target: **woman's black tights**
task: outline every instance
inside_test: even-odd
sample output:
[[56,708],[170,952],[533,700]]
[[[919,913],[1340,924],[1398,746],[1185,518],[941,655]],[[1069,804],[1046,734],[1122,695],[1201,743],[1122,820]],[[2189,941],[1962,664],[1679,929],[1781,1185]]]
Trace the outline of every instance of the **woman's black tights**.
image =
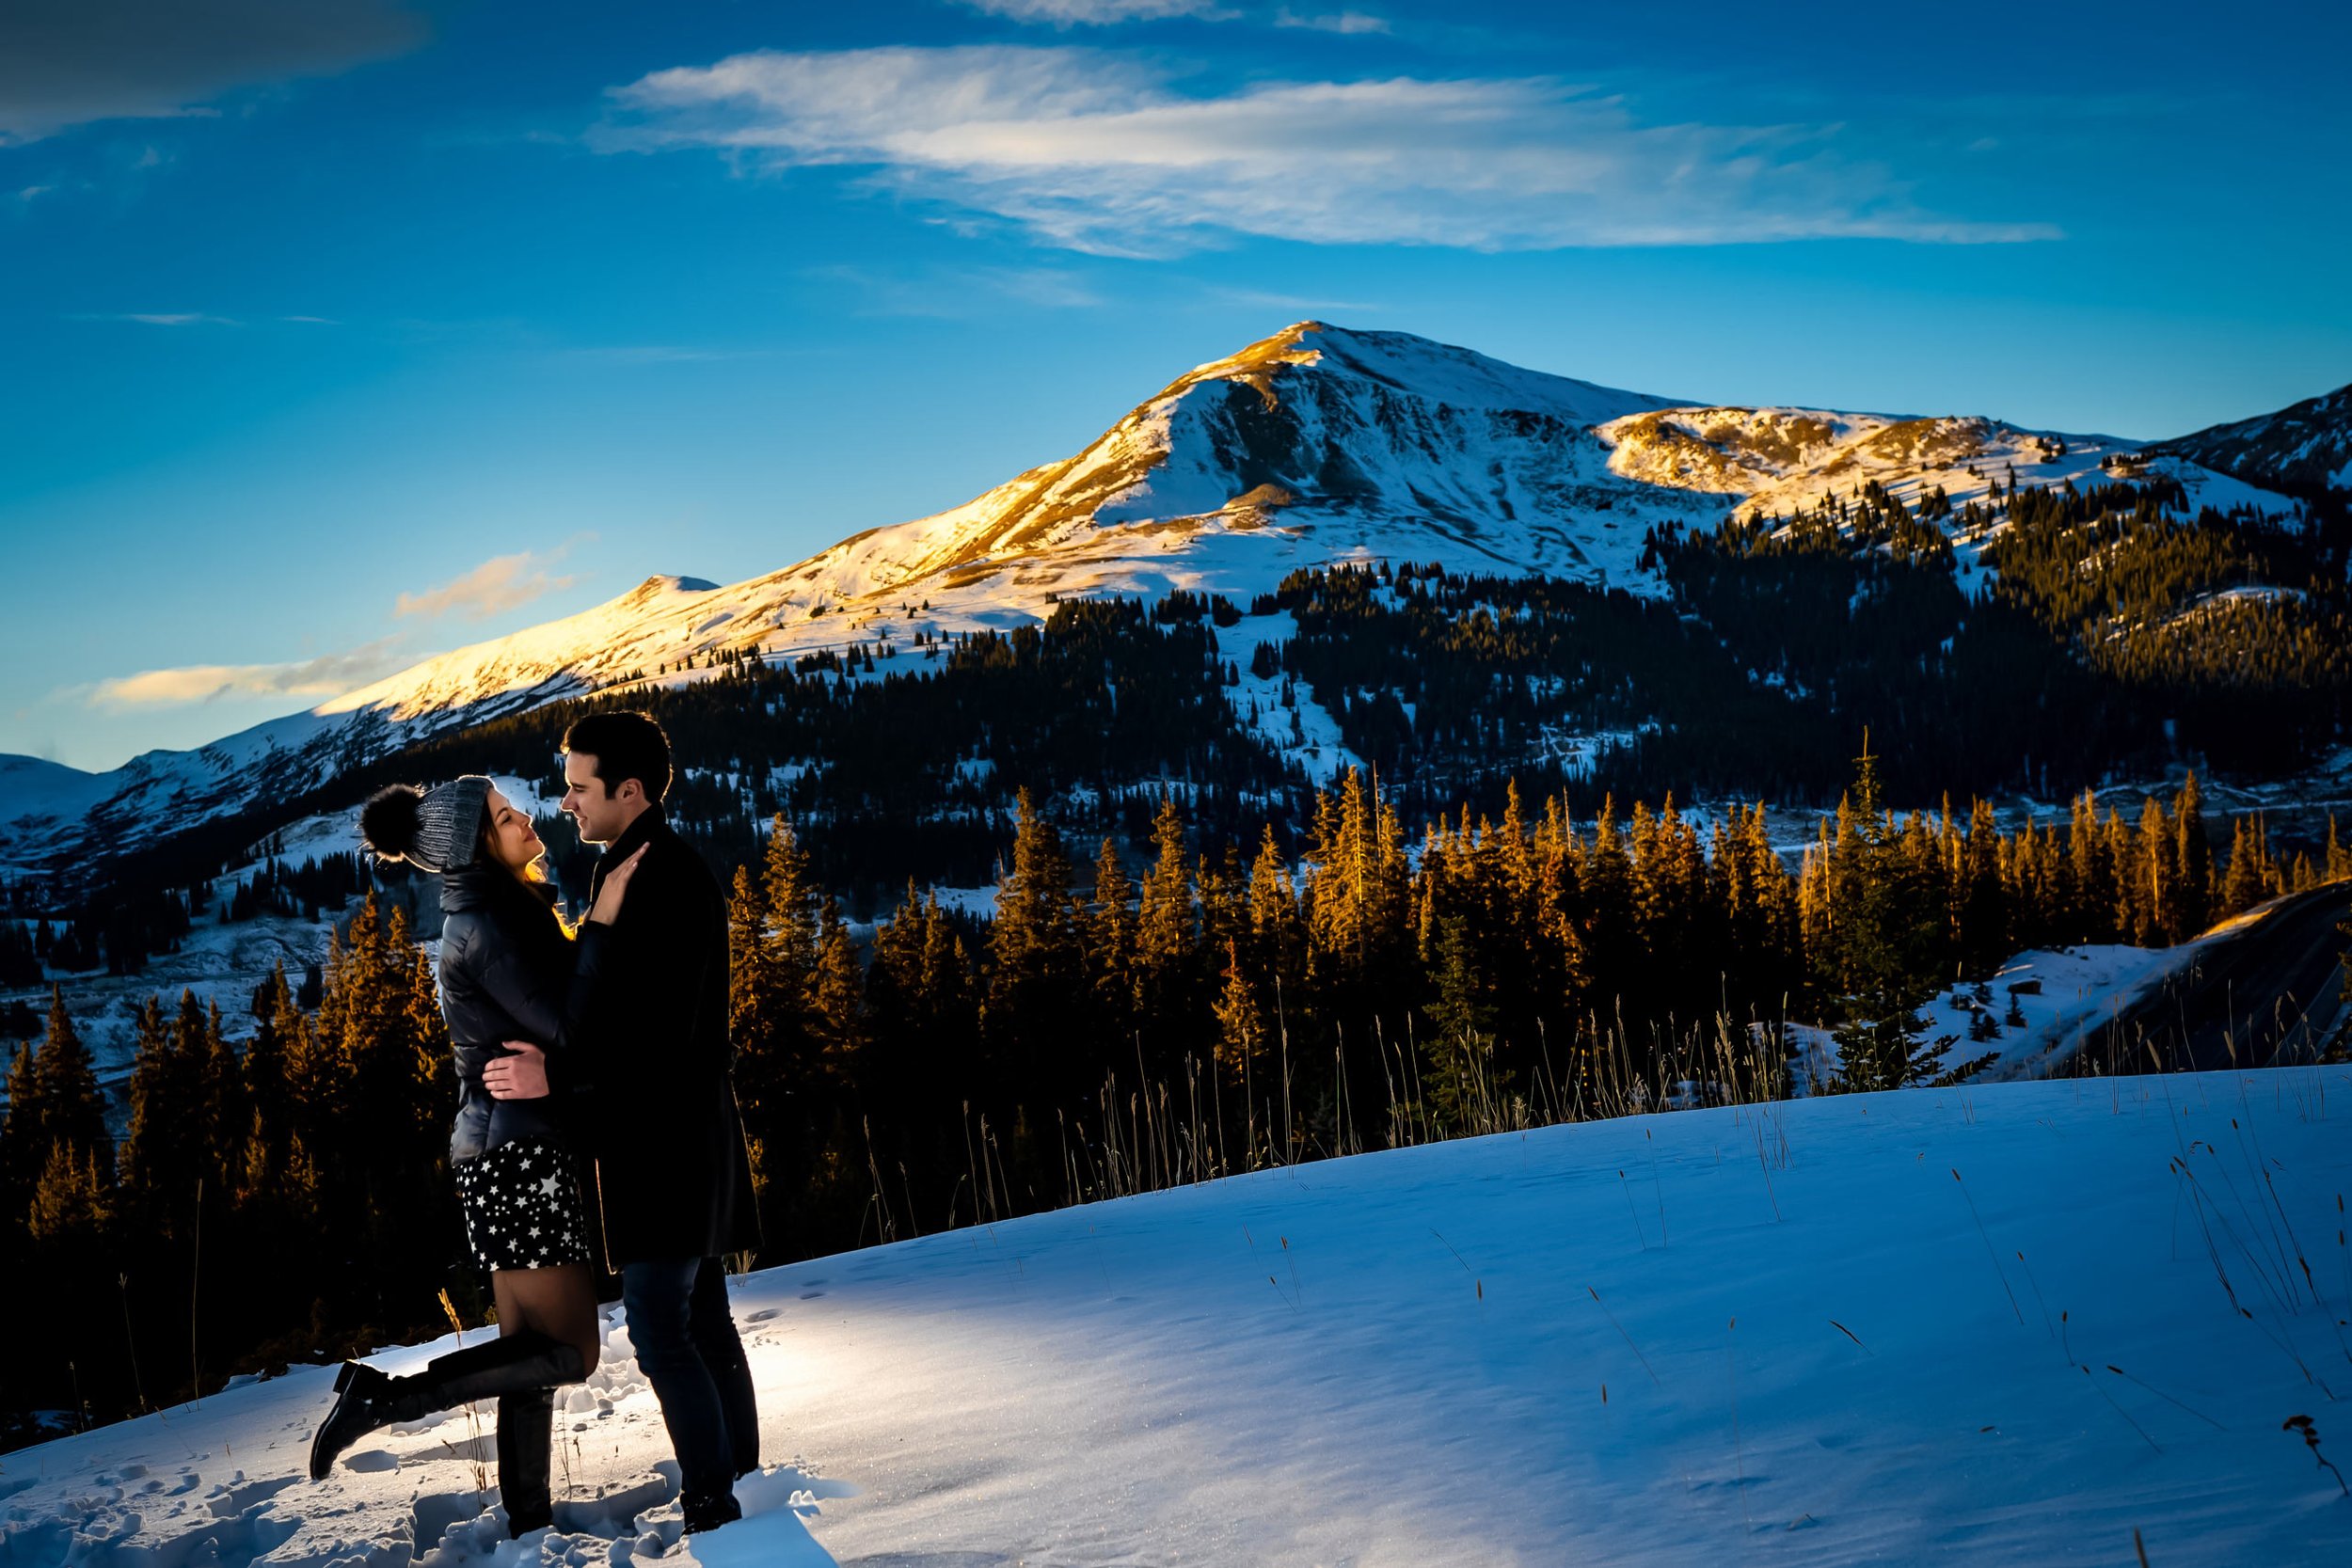
[[583,1377],[597,1367],[600,1337],[596,1300],[588,1267],[582,1263],[549,1267],[493,1271],[492,1279],[494,1297],[501,1336],[532,1328],[561,1343],[569,1344],[580,1354]]
[[[583,1377],[596,1369],[600,1338],[596,1297],[584,1264],[533,1269],[493,1271],[492,1281],[501,1337],[532,1332],[578,1351]],[[552,1522],[550,1469],[554,1388],[539,1387],[500,1395],[498,1405],[497,1443],[501,1496],[508,1515],[510,1533],[516,1536]]]

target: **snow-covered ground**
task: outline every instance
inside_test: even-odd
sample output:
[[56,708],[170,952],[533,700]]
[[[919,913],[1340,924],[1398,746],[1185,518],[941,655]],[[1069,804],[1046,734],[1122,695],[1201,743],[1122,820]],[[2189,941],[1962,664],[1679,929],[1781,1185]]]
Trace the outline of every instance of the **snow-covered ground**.
[[[1984,986],[1992,1001],[1979,1004],[1974,985],[1959,985],[1932,999],[1922,1011],[1927,1037],[1956,1037],[1946,1059],[1953,1064],[1997,1053],[1979,1076],[1984,1082],[2045,1075],[2070,1058],[2089,1033],[2132,1007],[2153,987],[2193,964],[2206,938],[2170,947],[2150,949],[2119,944],[2089,944],[2052,951],[2034,950],[2012,957]],[[1990,1013],[2000,1032],[1982,1042],[1969,1037],[1970,1024],[1979,1010]]]
[[[2343,1562],[2352,1505],[2287,1420],[2311,1417],[2326,1459],[2352,1463],[2352,1425],[2332,1389],[2352,1389],[2352,1278],[2336,1196],[2352,1186],[2352,1069],[2334,1068],[1898,1092],[1598,1122],[1276,1170],[777,1268],[737,1282],[771,1464],[744,1523],[681,1543],[658,1465],[666,1453],[655,1406],[616,1331],[595,1384],[567,1400],[562,1532],[502,1547],[473,1473],[485,1446],[462,1414],[365,1442],[325,1484],[296,1479],[331,1376],[316,1368],[0,1459],[0,1563],[572,1563],[1168,1564],[2133,1562],[2135,1532],[2163,1566]],[[442,1344],[381,1356],[404,1369]]]
[[1308,681],[1293,681],[1293,706],[1285,706],[1280,699],[1285,676],[1279,669],[1263,677],[1252,673],[1252,662],[1261,644],[1279,645],[1298,636],[1296,618],[1289,610],[1263,615],[1246,615],[1232,626],[1215,628],[1220,656],[1234,666],[1240,684],[1225,689],[1226,700],[1240,725],[1278,754],[1285,754],[1299,762],[1317,787],[1331,787],[1348,768],[1365,766],[1343,742],[1337,719],[1315,702]]

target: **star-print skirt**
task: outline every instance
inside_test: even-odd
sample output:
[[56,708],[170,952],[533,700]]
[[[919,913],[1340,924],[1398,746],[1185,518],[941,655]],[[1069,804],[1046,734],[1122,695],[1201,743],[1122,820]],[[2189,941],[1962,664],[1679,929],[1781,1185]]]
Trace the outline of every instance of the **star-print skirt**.
[[457,1164],[453,1171],[473,1256],[485,1271],[536,1268],[588,1262],[584,1206],[568,1151],[560,1143],[546,1139],[522,1139],[499,1146],[476,1159]]

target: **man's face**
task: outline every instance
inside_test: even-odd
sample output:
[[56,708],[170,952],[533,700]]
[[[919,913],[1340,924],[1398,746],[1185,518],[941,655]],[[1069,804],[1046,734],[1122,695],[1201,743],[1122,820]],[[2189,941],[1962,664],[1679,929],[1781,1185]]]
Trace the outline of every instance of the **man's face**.
[[615,798],[596,775],[596,758],[592,754],[574,752],[564,754],[564,789],[560,808],[574,818],[580,838],[587,844],[607,845],[619,836],[634,815],[626,802],[640,787],[634,779],[623,784],[624,798]]

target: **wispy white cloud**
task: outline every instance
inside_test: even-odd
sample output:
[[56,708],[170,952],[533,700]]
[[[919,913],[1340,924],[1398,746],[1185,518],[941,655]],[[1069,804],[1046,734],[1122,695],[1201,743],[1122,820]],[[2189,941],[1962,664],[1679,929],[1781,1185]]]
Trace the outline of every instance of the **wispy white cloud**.
[[295,662],[238,665],[199,665],[151,670],[103,680],[81,689],[87,705],[119,708],[144,708],[201,704],[234,697],[271,696],[297,698],[337,695],[372,683],[410,664],[413,657],[403,651],[401,638],[390,637],[358,647]]
[[1101,308],[1106,299],[1087,278],[1062,268],[959,267],[903,272],[849,264],[834,264],[807,269],[803,276],[848,285],[863,298],[866,312],[882,315],[961,321],[1001,311],[1008,303],[1047,309],[1084,309]]
[[522,552],[491,558],[455,578],[421,594],[401,593],[394,605],[394,616],[436,618],[455,612],[476,622],[529,603],[550,593],[571,586],[577,579],[574,576],[551,577],[546,569],[567,554],[574,542],[568,542],[547,553]]
[[1164,73],[1125,55],[1074,48],[969,47],[741,54],[707,66],[660,71],[612,91],[618,118],[591,139],[602,150],[713,148],[755,167],[862,166],[898,192],[1015,222],[1051,245],[1105,254],[1151,257],[1258,234],[1313,242],[1429,245],[1492,250],[1870,237],[1937,243],[1984,243],[2055,237],[2047,224],[1959,220],[1916,208],[1890,171],[1837,153],[1833,127],[1644,123],[1625,102],[1550,78],[1393,79],[1254,84],[1208,96],[1178,93]]
[[649,365],[717,362],[767,356],[771,351],[761,348],[719,348],[666,344],[586,346],[567,351],[570,358],[622,365]]
[[1279,28],[1302,28],[1345,35],[1389,34],[1393,31],[1390,20],[1378,15],[1352,10],[1330,13],[1302,14],[1284,8],[1275,13],[1274,24]]
[[1294,316],[1320,316],[1342,315],[1377,316],[1388,312],[1389,308],[1380,302],[1210,284],[1201,291],[1204,297],[1221,304],[1288,312]]
[[1239,14],[1211,0],[957,0],[969,8],[1024,23],[1048,24],[1063,28],[1078,25],[1108,25],[1121,23],[1186,17],[1206,20],[1228,20]]
[[204,312],[121,312],[113,314],[86,317],[82,319],[125,322],[149,325],[171,327],[199,325],[242,325],[233,318]]

